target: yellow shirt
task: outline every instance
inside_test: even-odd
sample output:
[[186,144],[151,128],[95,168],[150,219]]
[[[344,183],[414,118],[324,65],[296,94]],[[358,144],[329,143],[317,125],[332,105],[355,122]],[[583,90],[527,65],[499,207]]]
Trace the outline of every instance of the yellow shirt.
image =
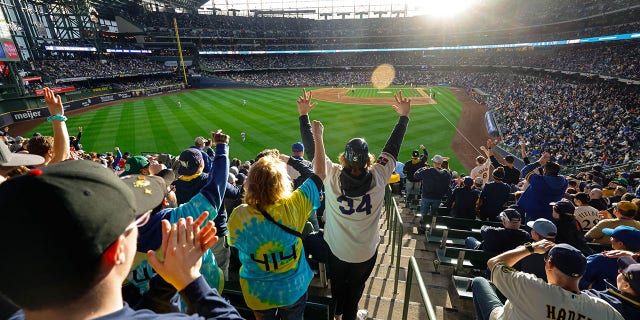
[[610,244],[610,237],[603,234],[601,229],[608,228],[614,229],[618,226],[630,226],[640,230],[640,222],[632,219],[604,219],[599,222],[586,233],[585,236],[586,237],[593,240],[590,241],[593,242],[603,244]]

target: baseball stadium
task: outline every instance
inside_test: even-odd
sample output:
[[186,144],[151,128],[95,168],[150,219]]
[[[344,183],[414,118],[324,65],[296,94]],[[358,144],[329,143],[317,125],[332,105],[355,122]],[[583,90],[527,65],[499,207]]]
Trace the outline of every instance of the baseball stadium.
[[[177,319],[191,315],[209,319],[640,319],[640,0],[354,0],[338,1],[316,0],[5,0],[0,5],[0,205],[12,231],[5,236],[36,239],[32,248],[19,245],[5,254],[0,272],[0,319],[42,318]],[[27,282],[14,284],[19,275],[42,274]],[[91,261],[82,257],[91,245],[99,246]],[[60,217],[54,224],[43,213]]]

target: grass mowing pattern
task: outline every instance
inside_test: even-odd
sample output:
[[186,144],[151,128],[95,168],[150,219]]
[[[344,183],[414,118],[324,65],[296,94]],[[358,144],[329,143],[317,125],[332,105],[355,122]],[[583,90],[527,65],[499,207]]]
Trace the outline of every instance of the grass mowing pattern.
[[[289,155],[292,143],[300,140],[296,99],[302,93],[300,88],[282,89],[211,89],[197,90],[121,103],[70,118],[67,123],[71,135],[76,135],[78,126],[83,126],[84,131],[81,142],[85,150],[103,153],[119,146],[122,151],[130,151],[135,154],[142,152],[164,152],[176,155],[193,144],[194,138],[200,135],[210,137],[209,132],[220,128],[231,136],[230,147],[230,156],[244,160],[253,159],[258,152],[266,148],[277,148]],[[353,105],[320,101],[310,115],[311,119],[321,120],[325,127],[325,141],[327,153],[334,161],[350,138],[361,137],[366,139],[370,147],[370,152],[378,156],[398,119],[398,114],[389,106]],[[398,160],[404,162],[410,159],[411,151],[421,144],[425,145],[431,156],[438,154],[451,157],[450,166],[452,170],[465,171],[449,146],[456,132],[452,124],[457,124],[463,107],[446,88],[435,87],[438,105],[417,105],[412,108],[409,125]],[[34,130],[46,135],[52,135],[51,124],[45,123]],[[246,131],[247,139],[243,144],[240,136],[241,131]],[[242,106],[242,99],[248,100],[247,106]],[[182,108],[178,107],[177,101],[182,101]],[[376,88],[367,91],[376,94]],[[413,89],[404,89],[403,94]]]
[[381,98],[392,98],[394,94],[400,89],[402,89],[404,97],[420,97],[421,95],[417,90],[409,88],[392,87],[383,89],[357,87],[352,89],[347,92],[346,96],[364,98],[376,97]]

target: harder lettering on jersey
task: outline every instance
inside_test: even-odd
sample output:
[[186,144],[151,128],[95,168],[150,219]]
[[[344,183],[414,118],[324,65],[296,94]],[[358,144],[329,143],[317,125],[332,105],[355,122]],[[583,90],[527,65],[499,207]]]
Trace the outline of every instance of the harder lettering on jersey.
[[592,319],[578,312],[571,310],[566,309],[551,305],[546,305],[547,311],[546,318],[556,320],[592,320]]

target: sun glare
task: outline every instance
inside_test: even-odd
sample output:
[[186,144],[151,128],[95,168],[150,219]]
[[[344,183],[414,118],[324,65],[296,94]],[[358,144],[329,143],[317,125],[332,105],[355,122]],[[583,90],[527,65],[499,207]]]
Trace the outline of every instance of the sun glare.
[[419,8],[426,15],[437,17],[451,17],[462,13],[467,10],[479,1],[477,0],[421,0],[417,1],[414,1],[414,5]]

